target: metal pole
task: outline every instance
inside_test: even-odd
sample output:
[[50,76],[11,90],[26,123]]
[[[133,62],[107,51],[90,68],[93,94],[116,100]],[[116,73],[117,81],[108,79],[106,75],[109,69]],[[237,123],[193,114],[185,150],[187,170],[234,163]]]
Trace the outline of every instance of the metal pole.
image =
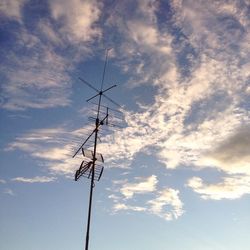
[[92,175],[91,180],[90,191],[89,204],[88,215],[87,230],[86,235],[85,250],[88,250],[89,242],[89,237],[90,225],[91,213],[92,203],[92,199],[94,184],[94,166],[93,164]]
[[99,98],[98,107],[95,125],[96,125],[95,132],[94,150],[93,155],[93,161],[92,172],[90,190],[89,204],[88,215],[87,230],[86,235],[85,250],[88,250],[89,242],[90,223],[91,217],[92,204],[92,200],[94,184],[95,169],[96,155],[97,142],[98,134],[98,129],[100,125],[99,116],[100,112],[100,108],[101,104],[103,86],[105,73],[108,55],[108,50],[106,51],[106,55],[103,73],[101,85],[101,90],[99,93]]
[[86,235],[85,250],[88,250],[89,242],[90,223],[91,218],[92,200],[94,184],[95,168],[96,154],[97,140],[98,136],[99,118],[98,119],[99,114],[98,114],[96,119],[96,123],[95,140],[94,146],[93,159],[92,174],[91,178],[90,191],[89,204],[88,215],[87,230]]

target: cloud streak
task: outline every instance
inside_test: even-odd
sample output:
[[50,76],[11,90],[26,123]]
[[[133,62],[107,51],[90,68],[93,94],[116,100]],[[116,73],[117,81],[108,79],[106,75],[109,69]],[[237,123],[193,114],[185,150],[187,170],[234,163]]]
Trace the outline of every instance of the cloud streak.
[[202,179],[198,177],[194,177],[190,179],[187,183],[187,186],[193,189],[196,193],[200,194],[201,198],[207,200],[212,200],[231,199],[229,200],[237,199],[241,198],[243,195],[248,194],[250,193],[250,176],[240,175],[236,175],[228,177],[224,177],[221,182],[215,183],[205,183]]
[[2,184],[6,184],[6,181],[4,179],[0,179],[0,183]]
[[[77,136],[79,132],[81,134],[80,130],[70,131],[66,130],[62,127],[59,128],[35,130],[16,138],[16,140],[8,145],[6,151],[19,150],[23,151],[35,158],[40,162],[46,165],[50,173],[50,174],[59,175],[73,176],[74,171],[78,168],[81,160],[80,157],[72,158],[73,153],[75,149],[80,142],[81,138]],[[87,132],[82,129],[81,132]]]
[[[149,211],[153,214],[157,215],[167,220],[171,220],[176,219],[181,216],[184,212],[183,208],[183,204],[180,199],[179,196],[179,191],[171,188],[167,188],[159,192],[156,198],[148,201],[148,203],[150,206]],[[165,211],[164,206],[170,206],[171,208],[170,210],[166,209]]]
[[31,183],[44,183],[53,182],[57,179],[54,177],[41,176],[37,176],[32,178],[20,177],[12,178],[11,180],[15,182]]
[[1,2],[0,9],[0,13],[4,14],[6,16],[11,19],[14,19],[20,22],[22,21],[22,16],[21,12],[24,5],[27,1],[28,0],[4,0],[2,1]]
[[155,191],[156,190],[157,178],[155,175],[153,175],[147,178],[137,178],[138,183],[127,183],[125,184],[121,187],[120,192],[128,199],[132,198],[135,194],[143,194]]
[[8,188],[5,188],[3,192],[3,193],[8,195],[13,196],[15,195],[12,189]]
[[90,41],[101,36],[101,29],[95,24],[98,20],[100,16],[101,12],[100,7],[101,9],[101,4],[96,1],[86,1],[74,0],[69,3],[68,1],[62,1],[54,0],[50,2],[50,6],[52,17],[58,22],[59,26],[59,31],[64,37],[67,40],[71,43],[89,42]]
[[18,33],[17,43],[20,50],[25,49],[27,54],[19,55],[15,54],[12,52],[8,52],[8,58],[5,65],[2,65],[1,72],[5,77],[5,84],[3,84],[1,96],[4,101],[1,106],[6,109],[11,110],[23,110],[29,108],[48,108],[58,106],[66,106],[70,104],[70,89],[69,78],[66,71],[70,68],[69,62],[57,53],[55,53],[53,48],[42,43],[40,38],[27,32],[24,28]]
[[[115,195],[110,195],[109,198],[113,200],[113,212],[123,211],[127,211],[144,212],[158,216],[168,221],[178,219],[184,212],[183,208],[183,204],[180,199],[179,195],[179,191],[171,188],[166,188],[161,189],[158,185],[158,181],[157,176],[153,175],[146,178],[139,177],[135,178],[136,182],[131,183],[126,180],[116,181],[113,182],[115,186],[114,190],[118,190]],[[144,200],[144,202],[141,201]]]

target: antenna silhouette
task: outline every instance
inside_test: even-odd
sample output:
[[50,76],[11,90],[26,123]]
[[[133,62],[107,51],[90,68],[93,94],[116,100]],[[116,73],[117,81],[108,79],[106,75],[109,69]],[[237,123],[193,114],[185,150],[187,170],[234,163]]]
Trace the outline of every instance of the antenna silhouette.
[[[95,122],[95,127],[91,133],[74,154],[73,158],[81,151],[82,155],[84,159],[81,164],[79,169],[75,172],[75,181],[77,181],[81,176],[91,179],[90,188],[89,200],[88,215],[86,237],[85,246],[85,250],[88,250],[89,242],[90,226],[92,203],[93,189],[95,185],[94,181],[99,181],[102,175],[104,167],[102,165],[104,162],[103,154],[97,153],[97,143],[99,138],[98,134],[99,130],[102,125],[108,125],[109,109],[107,106],[105,117],[100,118],[101,114],[102,101],[102,97],[104,97],[109,101],[114,104],[120,107],[120,105],[104,94],[108,91],[117,86],[118,85],[113,85],[103,90],[104,81],[106,70],[107,63],[108,59],[108,54],[110,49],[107,49],[106,52],[105,62],[102,77],[100,90],[99,90],[92,86],[89,82],[79,77],[79,79],[89,87],[98,93],[86,100],[88,102],[97,97],[99,97],[98,100],[96,118],[92,118]],[[94,140],[93,151],[84,149],[84,144],[85,146],[92,136],[94,136]]]

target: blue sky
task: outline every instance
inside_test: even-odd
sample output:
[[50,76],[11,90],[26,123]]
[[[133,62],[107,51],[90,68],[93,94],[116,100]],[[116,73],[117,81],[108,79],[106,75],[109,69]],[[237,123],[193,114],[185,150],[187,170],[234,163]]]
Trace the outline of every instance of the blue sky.
[[[50,250],[83,249],[85,237],[89,182],[86,178],[74,183],[74,174],[82,160],[80,154],[72,160],[72,155],[94,126],[88,120],[96,106],[84,101],[96,93],[77,78],[82,77],[96,88],[100,87],[106,48],[111,48],[103,87],[118,85],[107,94],[122,106],[121,113],[112,112],[112,122],[120,124],[120,129],[103,128],[98,150],[105,158],[105,169],[101,181],[95,186],[90,245],[90,249],[125,250],[129,249],[160,250],[245,250],[249,250],[250,204],[250,125],[249,121],[250,93],[250,4],[249,0],[227,1],[176,0],[168,1],[141,0],[133,1],[105,1],[55,0],[45,1],[19,0],[2,0],[0,6],[0,129],[1,133],[0,150],[0,193],[1,239],[0,248],[6,250]],[[114,108],[112,104],[104,102]]]

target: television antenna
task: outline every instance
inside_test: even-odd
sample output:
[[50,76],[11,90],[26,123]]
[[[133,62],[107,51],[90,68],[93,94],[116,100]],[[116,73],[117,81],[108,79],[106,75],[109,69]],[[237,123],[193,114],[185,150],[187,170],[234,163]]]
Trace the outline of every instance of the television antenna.
[[[89,246],[90,225],[92,206],[93,189],[95,185],[95,181],[99,181],[101,178],[104,169],[103,165],[104,161],[103,155],[97,152],[97,145],[99,137],[98,133],[101,126],[109,124],[109,109],[106,105],[106,112],[105,116],[101,118],[103,116],[103,112],[101,112],[101,107],[105,107],[102,104],[102,97],[106,98],[107,100],[115,105],[120,107],[120,105],[107,96],[106,92],[112,89],[118,85],[115,84],[105,89],[103,88],[106,69],[108,58],[108,54],[111,49],[107,49],[102,77],[100,90],[97,89],[84,79],[80,77],[79,78],[82,82],[96,92],[98,93],[86,100],[89,102],[95,98],[98,98],[96,117],[91,119],[95,122],[95,126],[93,130],[90,134],[73,155],[73,159],[80,151],[84,159],[75,174],[75,181],[78,181],[80,177],[84,177],[91,180],[90,185],[88,216],[87,225],[85,246],[85,250],[88,250]],[[93,136],[94,138],[93,150],[85,149],[84,147],[87,143]]]

